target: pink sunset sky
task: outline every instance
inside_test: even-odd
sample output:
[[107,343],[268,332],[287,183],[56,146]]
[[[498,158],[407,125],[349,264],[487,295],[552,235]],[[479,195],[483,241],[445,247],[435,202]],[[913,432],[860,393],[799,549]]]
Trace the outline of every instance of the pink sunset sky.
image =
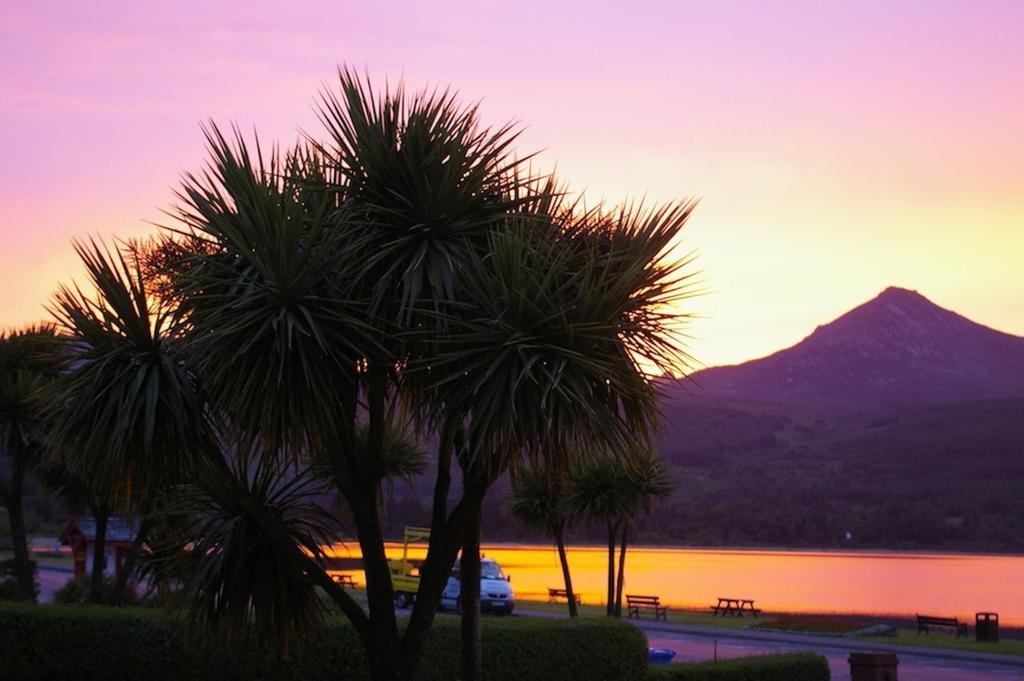
[[698,250],[709,295],[686,305],[703,317],[692,325],[692,352],[706,364],[741,361],[779,349],[892,284],[916,289],[938,303],[1005,332],[1024,333],[1024,2],[531,2],[290,3],[134,2],[5,3],[0,11],[0,231],[0,327],[46,318],[44,306],[58,282],[81,277],[70,239],[92,235],[131,237],[153,232],[181,172],[199,167],[205,155],[198,123],[206,118],[256,127],[263,138],[293,142],[300,128],[317,133],[311,102],[342,62],[366,69],[378,82],[403,76],[411,87],[452,84],[467,101],[482,100],[481,114],[489,125],[517,119],[526,127],[518,147],[524,153],[540,150],[539,166],[553,168],[593,200],[645,195],[652,201],[701,196],[682,248]]

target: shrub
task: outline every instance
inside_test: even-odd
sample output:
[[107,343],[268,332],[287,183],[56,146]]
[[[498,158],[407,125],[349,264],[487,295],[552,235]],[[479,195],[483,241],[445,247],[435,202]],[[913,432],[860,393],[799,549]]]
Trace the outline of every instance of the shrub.
[[[273,681],[361,681],[368,678],[361,645],[351,626],[332,619],[322,640],[296,642],[287,658],[272,654],[240,641],[227,648],[213,635],[192,636],[177,626],[176,620],[149,609],[117,609],[98,607],[0,605],[0,675],[7,681],[28,681],[73,678],[83,681],[137,680],[154,681],[206,680]],[[494,681],[526,681],[555,678],[570,681],[617,681],[643,679],[646,672],[646,641],[641,630],[612,620],[515,619],[486,619],[483,623],[485,677]],[[448,681],[459,677],[459,627],[456,618],[441,617],[433,626],[422,663],[421,678],[427,681]]]
[[32,600],[32,598],[26,596],[23,592],[17,579],[11,578],[0,580],[0,601],[17,601]]
[[30,561],[33,578],[33,593],[24,593],[16,576],[14,559],[0,561],[0,601],[34,601],[38,596],[39,591],[37,566],[35,561]]
[[820,655],[809,653],[790,653],[740,658],[718,662],[692,663],[679,663],[650,667],[646,677],[648,681],[825,681],[830,680],[830,670],[826,659]]
[[67,605],[83,603],[87,598],[89,587],[87,580],[79,577],[70,579],[61,587],[54,592],[52,599],[53,603],[59,605]]
[[[647,640],[642,631],[631,625],[609,619],[562,619],[505,618],[483,620],[483,676],[488,680],[526,681],[536,679],[580,680],[585,681],[642,679],[647,667]],[[435,623],[424,661],[424,667],[432,667],[429,678],[444,681],[460,677],[460,633],[457,619],[444,617]]]
[[[75,605],[87,603],[90,590],[90,579],[87,575],[83,577],[74,577],[68,580],[63,587],[55,591],[52,599],[54,604],[61,605]],[[116,580],[112,576],[108,576],[104,578],[100,594],[101,602],[108,603],[112,602],[116,584]],[[126,591],[124,603],[128,605],[135,605],[138,600],[134,589],[130,583]]]

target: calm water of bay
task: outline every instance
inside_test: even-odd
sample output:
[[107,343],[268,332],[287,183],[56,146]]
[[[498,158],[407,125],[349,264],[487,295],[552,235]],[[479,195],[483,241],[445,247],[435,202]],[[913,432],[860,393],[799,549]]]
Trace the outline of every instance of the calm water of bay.
[[[757,606],[767,611],[911,615],[917,613],[972,618],[977,611],[997,611],[1005,625],[1024,626],[1024,556],[881,552],[824,552],[769,550],[715,550],[659,548],[634,548],[627,551],[626,593],[655,594],[673,607],[706,608],[720,597],[755,598]],[[546,599],[548,587],[563,587],[555,548],[535,545],[494,545],[483,548],[486,556],[497,560],[511,577],[518,599]],[[570,547],[570,561],[575,587],[585,603],[598,604],[604,601],[607,564],[607,550],[599,547]],[[411,559],[422,558],[423,546],[410,549]],[[401,545],[388,545],[389,555],[400,555]],[[337,555],[349,555],[349,549],[338,546]]]

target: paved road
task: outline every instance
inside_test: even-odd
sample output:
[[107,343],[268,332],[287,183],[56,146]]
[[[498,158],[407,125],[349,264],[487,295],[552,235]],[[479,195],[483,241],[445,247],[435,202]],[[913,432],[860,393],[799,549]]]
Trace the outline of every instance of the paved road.
[[[850,649],[831,646],[812,638],[798,643],[740,638],[718,637],[653,629],[647,631],[650,646],[677,650],[676,661],[701,661],[714,659],[716,650],[719,659],[749,655],[799,651],[811,651],[824,655],[828,660],[833,681],[850,681],[848,658]],[[900,681],[1004,681],[1008,679],[1024,679],[1024,665],[949,659],[900,652],[898,674]]]
[[[771,632],[758,632],[720,628],[716,629],[671,623],[628,620],[646,632],[650,646],[672,649],[678,653],[674,661],[708,661],[716,658],[723,659],[752,655],[788,652],[815,652],[828,658],[832,681],[850,681],[848,654],[855,649],[866,650],[876,646],[866,645],[854,639],[838,639]],[[877,648],[896,652],[899,660],[898,674],[900,681],[1004,681],[1008,679],[1024,679],[1024,657],[989,655],[938,649],[911,648],[890,644],[878,644]],[[556,613],[520,609],[517,614],[525,616],[561,617]]]
[[37,577],[40,589],[38,602],[51,602],[54,592],[64,586],[73,576],[73,569],[69,566],[56,566],[44,564],[40,564],[37,573]]

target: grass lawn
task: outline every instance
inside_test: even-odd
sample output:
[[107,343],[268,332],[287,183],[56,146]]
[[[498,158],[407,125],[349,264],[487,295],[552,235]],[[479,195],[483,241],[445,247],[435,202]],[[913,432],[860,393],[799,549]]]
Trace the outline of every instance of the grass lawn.
[[65,554],[48,554],[44,555],[34,554],[33,558],[39,566],[49,565],[70,567],[74,565],[74,560],[72,554]]
[[[739,629],[743,629],[759,619],[748,617],[721,617],[713,615],[709,612],[669,609],[666,620],[671,623]],[[517,609],[522,610],[568,614],[568,609],[565,603],[552,604],[545,601],[534,601],[517,599]],[[605,605],[579,605],[579,616],[605,616]],[[653,619],[649,613],[643,613],[642,618],[646,620]]]
[[[857,637],[856,640],[928,648],[936,648],[1024,656],[1024,640],[1003,638],[999,643],[982,643],[975,641],[973,637],[966,639],[943,634],[918,634],[912,629],[898,629],[896,636]],[[709,612],[670,609],[667,616],[669,622],[689,625],[741,629],[750,628],[756,630],[755,624],[771,622],[772,617],[744,618],[714,616]],[[568,613],[565,603],[553,604],[542,601],[517,600],[517,608],[521,611]],[[579,612],[581,617],[604,616],[605,610],[603,605],[585,605],[580,605]],[[806,616],[809,623],[807,631],[814,631],[821,628],[813,624],[822,620],[821,616]],[[799,619],[800,616],[788,616],[787,619]]]
[[[60,566],[73,566],[73,556],[69,553],[48,553],[30,552],[31,559],[35,560],[39,566],[51,565]],[[13,553],[9,551],[0,551],[0,561],[9,559],[13,559]]]
[[899,629],[896,636],[862,637],[856,640],[869,641],[927,648],[935,648],[976,652],[1024,656],[1024,640],[1002,638],[998,643],[978,642],[972,638],[957,638],[951,635],[941,634],[918,634],[916,630]]

